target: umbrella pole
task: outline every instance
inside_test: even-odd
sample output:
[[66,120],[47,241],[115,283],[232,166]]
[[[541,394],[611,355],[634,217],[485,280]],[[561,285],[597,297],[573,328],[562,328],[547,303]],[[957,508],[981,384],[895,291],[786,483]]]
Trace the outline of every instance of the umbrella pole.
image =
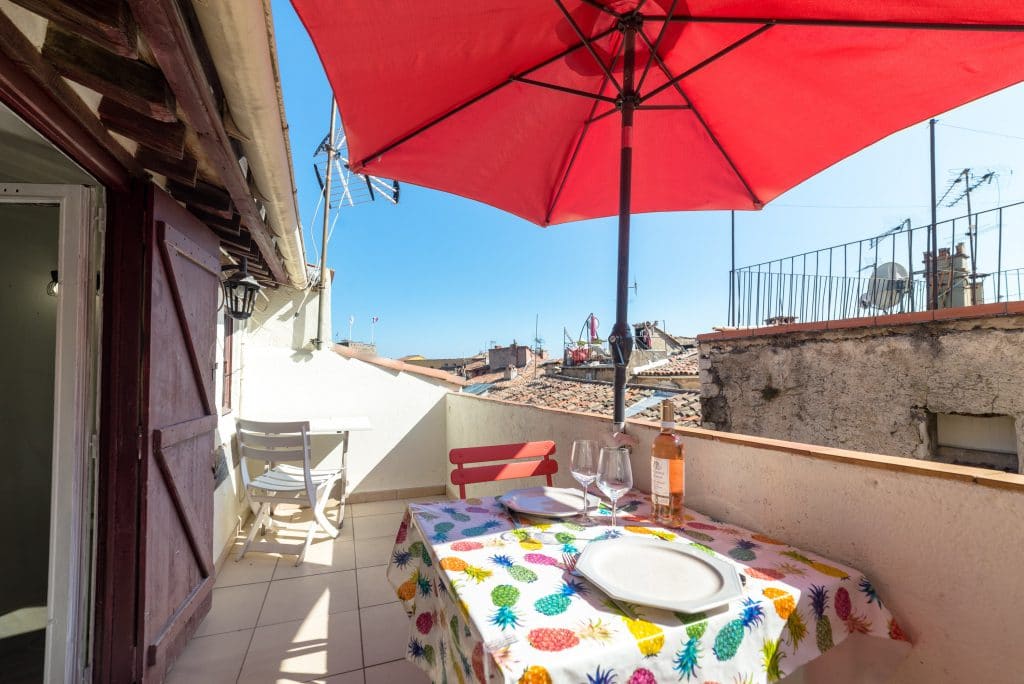
[[634,91],[635,39],[640,17],[632,16],[621,19],[624,39],[622,101],[621,109],[622,133],[620,159],[618,250],[616,320],[613,327],[610,342],[615,367],[613,396],[614,400],[613,419],[615,432],[623,432],[625,425],[625,394],[628,366],[633,344],[632,336],[627,319],[628,306],[629,255],[632,168],[633,124],[636,95]]

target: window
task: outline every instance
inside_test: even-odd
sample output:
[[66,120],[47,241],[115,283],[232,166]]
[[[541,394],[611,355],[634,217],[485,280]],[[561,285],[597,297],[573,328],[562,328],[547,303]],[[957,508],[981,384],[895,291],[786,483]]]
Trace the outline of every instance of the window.
[[997,415],[934,414],[935,436],[934,460],[949,463],[1002,470],[1009,472],[1019,472],[1019,466],[1016,431],[1013,417]]
[[226,312],[224,315],[224,328],[222,388],[222,415],[230,412],[232,408],[233,337],[234,321]]

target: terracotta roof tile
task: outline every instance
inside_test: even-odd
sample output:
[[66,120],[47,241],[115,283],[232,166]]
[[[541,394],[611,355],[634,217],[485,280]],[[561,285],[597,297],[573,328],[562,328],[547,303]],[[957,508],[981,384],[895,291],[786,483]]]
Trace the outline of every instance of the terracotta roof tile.
[[636,375],[645,376],[663,376],[698,375],[698,353],[695,351],[684,353],[671,356],[668,363],[639,373]]
[[[613,406],[613,389],[611,383],[578,380],[559,376],[540,376],[535,379],[530,376],[519,375],[522,381],[493,386],[486,396],[509,401],[579,412],[611,414]],[[700,427],[700,400],[698,391],[682,391],[674,394],[669,398],[676,404],[676,421],[678,425]],[[626,407],[630,406],[665,389],[628,386],[626,393]],[[651,420],[660,420],[660,408],[655,404],[634,416]]]
[[354,358],[375,365],[397,371],[428,377],[454,385],[463,386],[467,384],[465,380],[455,375],[436,369],[414,365],[398,360],[361,353],[343,345],[334,345],[333,350],[340,355],[349,358]]

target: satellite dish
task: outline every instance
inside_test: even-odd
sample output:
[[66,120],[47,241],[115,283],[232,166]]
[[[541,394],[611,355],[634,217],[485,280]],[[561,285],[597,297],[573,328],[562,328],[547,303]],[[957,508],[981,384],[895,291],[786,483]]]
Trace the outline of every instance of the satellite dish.
[[898,263],[888,262],[876,267],[868,282],[868,291],[861,296],[860,301],[862,308],[872,308],[887,311],[898,305],[909,290],[908,270]]

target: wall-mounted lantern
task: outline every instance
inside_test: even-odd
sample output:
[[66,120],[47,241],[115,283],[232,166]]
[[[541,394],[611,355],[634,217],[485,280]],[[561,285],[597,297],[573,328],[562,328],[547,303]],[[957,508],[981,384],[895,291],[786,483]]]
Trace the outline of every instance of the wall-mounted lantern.
[[46,294],[52,297],[57,297],[59,289],[58,274],[58,270],[54,270],[50,272],[51,274],[51,280],[46,287]]
[[222,282],[225,301],[225,307],[229,316],[236,320],[244,320],[250,318],[253,311],[256,295],[259,291],[260,287],[256,279],[247,272],[247,258],[242,256],[240,265],[233,264],[222,267],[222,271],[236,271]]

